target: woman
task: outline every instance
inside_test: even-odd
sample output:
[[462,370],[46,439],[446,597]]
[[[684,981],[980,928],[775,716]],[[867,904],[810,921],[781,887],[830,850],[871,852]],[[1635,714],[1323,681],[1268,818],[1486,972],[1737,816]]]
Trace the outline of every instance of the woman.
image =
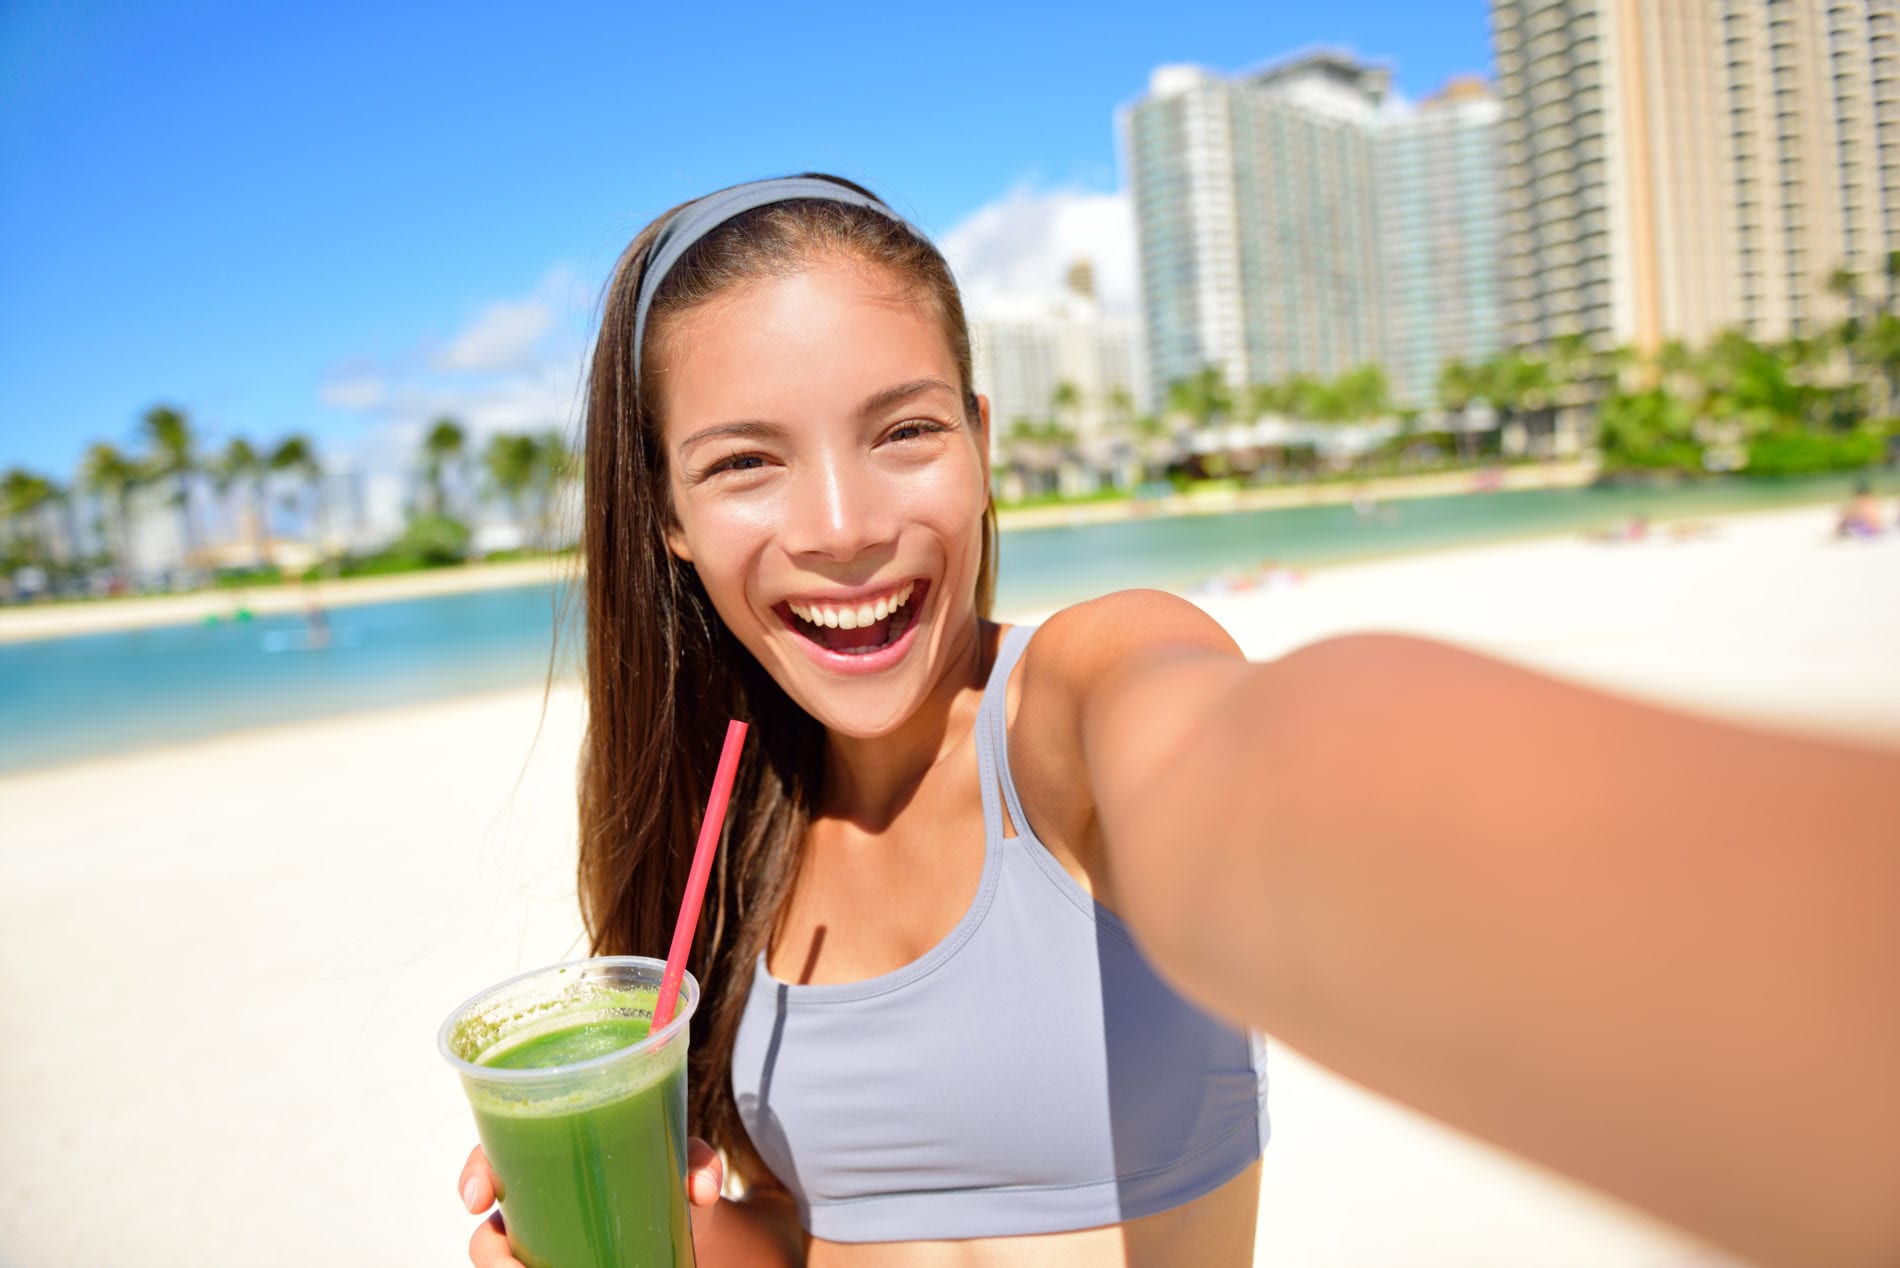
[[[1228,1020],[1266,1027],[1346,1073],[1768,1261],[1846,1263],[1900,1246],[1877,1178],[1900,1170],[1893,1068],[1900,1068],[1900,1022],[1889,1007],[1841,1015],[1840,1003],[1879,1000],[1900,959],[1890,914],[1900,855],[1863,829],[1900,811],[1900,765],[1891,756],[1758,735],[1622,703],[1439,646],[1386,637],[1339,640],[1256,666],[1197,608],[1158,593],[1117,594],[1067,610],[1031,633],[986,620],[993,557],[986,403],[972,393],[967,331],[953,282],[934,248],[885,206],[847,182],[811,177],[737,187],[677,208],[634,239],[611,285],[592,374],[585,448],[589,724],[582,784],[581,897],[596,953],[649,952],[664,945],[725,718],[749,717],[754,734],[693,967],[705,987],[692,1064],[695,1232],[702,1263],[921,1264],[1250,1263],[1263,1126],[1257,1046]],[[1826,1073],[1801,1106],[1755,1095],[1776,1078]],[[490,1205],[493,1181],[477,1149],[462,1177],[471,1210]],[[470,1243],[477,1264],[511,1263],[497,1219]],[[745,1182],[745,1201],[721,1199],[717,1149]],[[1819,838],[1840,856],[1818,868],[1804,857]]]

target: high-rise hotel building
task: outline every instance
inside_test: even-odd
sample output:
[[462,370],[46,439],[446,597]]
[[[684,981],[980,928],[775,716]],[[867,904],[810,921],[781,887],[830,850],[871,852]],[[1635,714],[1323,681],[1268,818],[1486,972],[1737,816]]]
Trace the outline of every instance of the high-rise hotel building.
[[1333,53],[1317,53],[1233,79],[1193,66],[1163,66],[1152,74],[1149,92],[1121,114],[1126,173],[1134,204],[1153,403],[1162,408],[1169,384],[1218,365],[1235,391],[1302,373],[1332,375],[1380,356],[1378,219],[1375,198],[1373,124],[1389,86],[1389,72]]
[[1164,66],[1153,73],[1148,94],[1126,109],[1121,119],[1128,182],[1134,203],[1150,371],[1156,408],[1164,407],[1168,385],[1216,364],[1236,391],[1302,374],[1329,377],[1369,361],[1384,365],[1397,404],[1428,405],[1442,364],[1453,357],[1480,360],[1498,348],[1496,100],[1482,83],[1466,79],[1414,107],[1392,99],[1388,69],[1324,50],[1231,78],[1193,66]]
[[1539,345],[1566,333],[1650,350],[1669,337],[1699,344],[1727,327],[1769,339],[1814,332],[1845,315],[1827,280],[1841,266],[1858,274],[1864,294],[1880,292],[1887,253],[1900,249],[1900,53],[1895,0],[1491,0],[1499,88],[1504,107],[1506,336],[1514,344]]
[[1426,407],[1434,402],[1440,371],[1447,361],[1481,362],[1501,347],[1501,310],[1498,268],[1498,100],[1482,80],[1461,76],[1415,106],[1388,114],[1377,136],[1378,194],[1383,281],[1383,362],[1395,403]]

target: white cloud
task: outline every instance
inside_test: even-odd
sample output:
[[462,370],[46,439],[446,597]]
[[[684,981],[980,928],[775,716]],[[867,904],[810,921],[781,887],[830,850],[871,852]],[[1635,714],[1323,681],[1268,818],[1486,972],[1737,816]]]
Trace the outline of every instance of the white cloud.
[[537,296],[518,301],[489,303],[435,358],[435,368],[449,372],[502,372],[518,370],[533,363],[539,345],[555,324],[555,313],[551,304]]
[[319,396],[323,404],[334,408],[352,411],[366,411],[376,409],[386,398],[387,384],[381,374],[373,369],[345,367],[334,372],[320,385]]
[[1138,302],[1136,249],[1132,213],[1126,195],[1020,188],[975,212],[945,234],[941,244],[974,313],[994,302],[1061,294],[1067,271],[1080,258],[1092,263],[1098,297],[1106,309],[1132,313]]
[[565,267],[554,267],[527,295],[501,299],[483,305],[448,342],[428,341],[379,359],[359,359],[335,368],[319,386],[319,399],[327,406],[359,415],[368,426],[350,456],[364,470],[401,474],[413,472],[424,433],[436,418],[453,417],[466,429],[470,450],[478,451],[494,433],[557,429],[571,434],[578,420],[595,286]]

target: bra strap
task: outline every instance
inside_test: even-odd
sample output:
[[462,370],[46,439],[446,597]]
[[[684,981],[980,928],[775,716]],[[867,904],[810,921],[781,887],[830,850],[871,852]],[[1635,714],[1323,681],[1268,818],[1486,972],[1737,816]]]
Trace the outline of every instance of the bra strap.
[[1015,625],[1003,634],[986,686],[977,721],[979,775],[986,828],[992,841],[999,843],[1005,840],[1001,797],[1006,797],[1011,817],[1018,834],[1027,830],[1008,765],[1007,706],[1007,686],[1010,674],[1034,631],[1034,626]]

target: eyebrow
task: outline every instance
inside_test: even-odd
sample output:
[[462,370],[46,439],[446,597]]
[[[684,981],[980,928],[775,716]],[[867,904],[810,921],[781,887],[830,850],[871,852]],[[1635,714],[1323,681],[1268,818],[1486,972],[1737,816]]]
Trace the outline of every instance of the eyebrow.
[[[858,411],[861,417],[876,414],[915,397],[934,391],[945,391],[956,397],[958,391],[948,382],[934,375],[891,386],[874,393],[861,404]],[[679,444],[678,451],[682,456],[694,446],[713,439],[730,438],[762,440],[779,436],[783,430],[779,425],[761,420],[744,420],[713,425],[694,432]]]
[[928,376],[889,387],[873,394],[859,408],[860,415],[874,414],[914,397],[936,390],[948,392],[954,397],[959,395],[956,388],[942,379],[934,376]]
[[779,434],[781,429],[775,425],[760,421],[737,421],[707,427],[695,432],[680,443],[677,450],[682,456],[695,445],[711,440],[730,437],[755,440],[769,439]]

